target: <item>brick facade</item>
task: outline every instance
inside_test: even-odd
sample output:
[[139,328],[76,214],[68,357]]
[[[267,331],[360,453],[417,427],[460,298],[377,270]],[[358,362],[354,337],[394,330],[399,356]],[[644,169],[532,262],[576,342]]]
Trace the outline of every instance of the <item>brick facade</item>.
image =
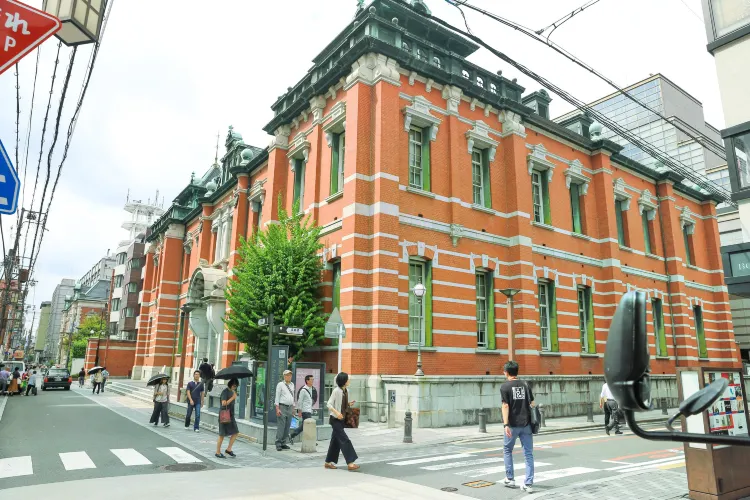
[[[106,339],[102,338],[99,350],[99,365],[106,367],[111,377],[131,377],[135,358],[136,341]],[[96,365],[96,360],[97,346],[98,338],[89,339],[84,363],[84,367],[87,371]]]
[[[333,42],[319,58],[333,57],[339,42],[353,52],[339,79],[317,70],[273,105],[278,114],[266,129],[274,137],[268,149],[233,157],[239,135],[230,130],[222,171],[232,171],[221,183],[190,184],[163,218],[152,227],[143,274],[143,295],[134,376],[148,376],[165,365],[179,367],[184,343],[186,372],[207,352],[219,368],[229,365],[241,347],[215,316],[222,306],[224,281],[231,278],[239,238],[275,221],[279,200],[290,211],[295,195],[295,174],[304,164],[303,207],[323,229],[326,310],[332,310],[334,279],[340,279],[338,303],[348,333],[343,345],[343,370],[356,375],[414,374],[417,349],[410,344],[410,262],[423,269],[428,292],[423,314],[425,327],[424,372],[431,375],[499,375],[509,354],[507,301],[502,289],[517,289],[512,311],[515,356],[527,374],[553,375],[602,374],[607,331],[621,294],[635,288],[662,302],[664,339],[656,333],[651,306],[648,320],[653,372],[673,375],[676,366],[740,366],[720,259],[715,198],[683,184],[676,173],[649,169],[620,155],[620,146],[598,137],[577,135],[520,104],[521,87],[459,59],[432,64],[442,71],[445,63],[465,65],[442,78],[418,55],[371,40],[380,8],[388,12],[381,17],[417,15],[389,0],[379,0]],[[430,182],[415,188],[410,169],[410,127],[416,125],[423,132],[422,153],[429,147],[429,162],[421,164]],[[547,350],[541,345],[540,282],[554,290],[550,320],[555,322],[556,337]],[[332,193],[333,134],[345,134],[343,193]],[[488,321],[485,345],[477,345],[477,272],[484,273]],[[473,203],[472,158],[475,151],[487,161],[483,203]],[[208,303],[207,309],[188,313],[185,342],[179,340],[180,309],[190,293],[199,293]],[[544,177],[548,214],[536,223],[532,179],[532,173]],[[307,358],[325,360],[329,367],[336,367],[336,347],[327,345],[308,350]],[[580,233],[575,232],[573,193],[579,192]],[[697,340],[696,307],[702,316],[705,350]],[[622,211],[622,234],[619,238],[616,206]],[[354,35],[370,25],[363,39]],[[458,50],[471,53],[469,41]],[[196,331],[208,340],[197,340]]]

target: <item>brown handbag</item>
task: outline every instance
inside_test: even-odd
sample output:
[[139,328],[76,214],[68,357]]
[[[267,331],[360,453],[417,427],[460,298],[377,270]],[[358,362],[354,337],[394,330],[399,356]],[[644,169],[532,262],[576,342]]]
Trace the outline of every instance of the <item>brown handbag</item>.
[[360,408],[347,408],[344,413],[344,422],[346,428],[358,428],[360,416]]

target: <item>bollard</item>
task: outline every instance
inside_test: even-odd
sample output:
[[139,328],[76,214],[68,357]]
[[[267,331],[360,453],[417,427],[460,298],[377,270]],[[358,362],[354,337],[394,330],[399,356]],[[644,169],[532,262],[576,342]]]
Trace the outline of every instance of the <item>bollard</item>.
[[484,410],[485,409],[480,409],[478,414],[479,432],[482,433],[487,433],[486,426],[486,414]]
[[316,425],[316,420],[312,418],[308,418],[302,422],[303,428],[301,443],[301,453],[312,453],[316,452],[317,430]]
[[540,427],[546,427],[545,414],[546,409],[544,405],[540,403],[539,407],[540,417],[541,415]]
[[593,403],[588,403],[587,420],[587,422],[594,422],[593,411]]
[[668,411],[667,398],[661,398],[661,403],[662,415],[668,415]]
[[412,421],[411,412],[407,410],[405,414],[404,425],[404,436],[403,443],[412,443]]

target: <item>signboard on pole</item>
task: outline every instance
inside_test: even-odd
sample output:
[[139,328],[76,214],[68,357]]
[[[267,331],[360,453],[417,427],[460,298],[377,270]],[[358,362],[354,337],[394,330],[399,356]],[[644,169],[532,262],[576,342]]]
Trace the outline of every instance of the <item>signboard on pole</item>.
[[[0,214],[12,214],[16,212],[17,208],[19,191],[20,191],[20,182],[16,171],[11,162],[10,158],[0,140]],[[0,26],[2,26],[2,22],[0,17]]]
[[303,328],[284,326],[286,325],[278,325],[273,327],[273,333],[275,334],[289,336],[301,336],[305,333]]
[[59,19],[42,11],[29,6],[16,0],[0,0],[0,75],[61,29],[62,25]]
[[335,338],[333,339],[345,338],[346,334],[345,327],[338,308],[335,308],[331,314],[325,326],[325,337],[328,338]]
[[[275,402],[276,385],[283,379],[283,373],[288,367],[289,346],[284,346],[274,345],[272,348],[272,354],[270,362],[270,375],[267,369],[269,363],[263,362],[259,363],[257,370],[257,375],[255,381],[256,387],[255,391],[256,395],[254,417],[262,418],[264,409],[268,410],[268,423],[276,423]],[[269,383],[269,406],[265,405],[263,399],[265,395],[265,385]]]

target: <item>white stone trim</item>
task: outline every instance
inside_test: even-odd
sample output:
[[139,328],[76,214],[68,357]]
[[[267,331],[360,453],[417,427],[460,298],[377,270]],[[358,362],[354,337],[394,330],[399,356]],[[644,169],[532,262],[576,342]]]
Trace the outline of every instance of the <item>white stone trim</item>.
[[591,179],[583,173],[583,166],[578,159],[572,161],[569,167],[563,172],[566,179],[566,186],[569,190],[572,184],[578,184],[581,188],[580,194],[586,196]]
[[627,185],[623,178],[620,177],[614,181],[614,192],[615,200],[622,202],[622,210],[625,211],[629,210],[631,201],[632,195],[628,193],[626,189]]
[[408,133],[412,126],[430,129],[430,140],[434,142],[437,136],[438,128],[442,121],[430,113],[430,104],[428,100],[422,96],[418,95],[414,97],[412,104],[403,108],[404,120],[404,130]]
[[547,151],[543,144],[540,143],[532,147],[532,152],[527,155],[528,171],[530,176],[534,170],[547,173],[547,181],[551,182],[555,167],[554,163],[547,159]]
[[468,151],[469,155],[473,155],[474,149],[480,149],[478,150],[489,149],[488,155],[489,163],[494,161],[499,143],[489,137],[490,128],[484,121],[479,120],[474,123],[474,128],[466,132]]
[[323,127],[323,131],[325,135],[326,142],[329,148],[332,147],[334,134],[344,133],[346,128],[346,101],[338,101],[332,108],[329,114],[330,119]]

